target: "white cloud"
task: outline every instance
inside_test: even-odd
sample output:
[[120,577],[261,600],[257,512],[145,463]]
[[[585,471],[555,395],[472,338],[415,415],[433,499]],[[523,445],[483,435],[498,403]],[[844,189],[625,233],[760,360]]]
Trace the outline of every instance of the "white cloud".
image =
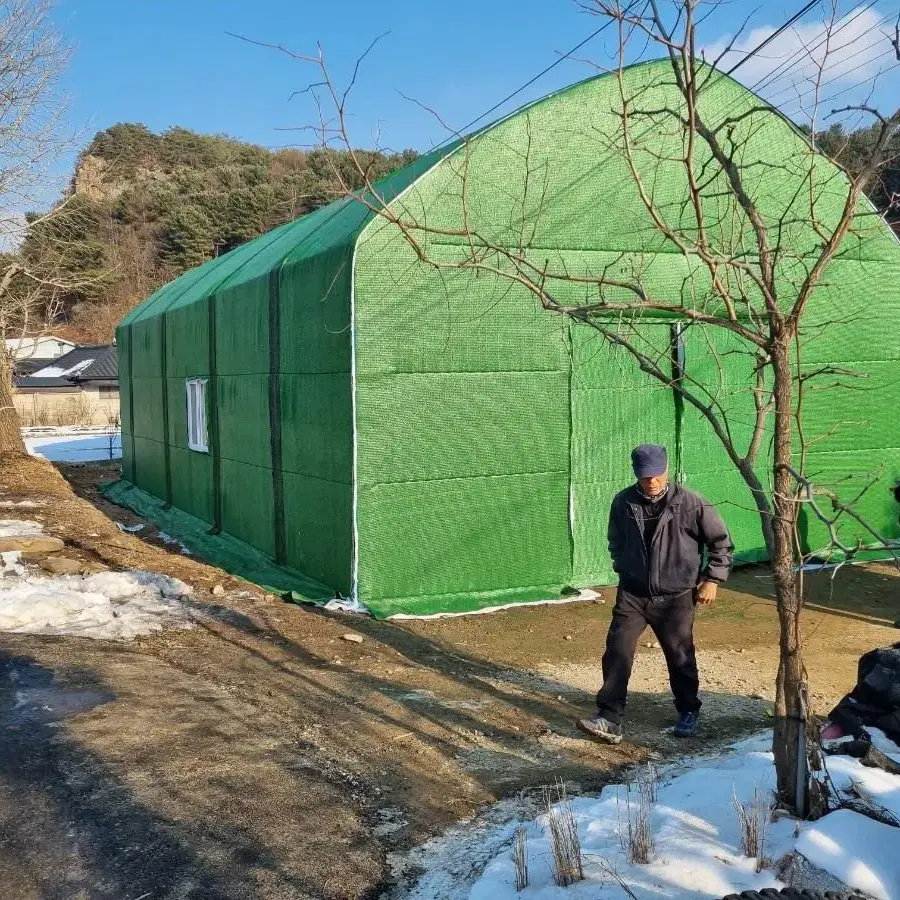
[[[790,112],[808,109],[814,101],[814,84],[822,68],[820,100],[858,84],[849,95],[857,99],[868,91],[878,74],[896,63],[888,35],[893,23],[876,9],[859,5],[832,23],[819,20],[798,23],[778,36],[759,53],[749,58],[747,54],[777,30],[777,26],[758,27],[742,35],[717,64],[724,71],[746,59],[734,76],[774,104]],[[731,38],[726,36],[705,47],[706,60],[713,61],[725,51]]]

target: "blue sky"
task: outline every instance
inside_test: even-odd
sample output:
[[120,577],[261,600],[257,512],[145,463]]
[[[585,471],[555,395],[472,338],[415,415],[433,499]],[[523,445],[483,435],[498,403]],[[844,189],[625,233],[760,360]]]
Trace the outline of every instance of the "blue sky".
[[[389,32],[368,59],[350,105],[355,142],[368,145],[377,128],[384,146],[424,150],[446,135],[432,117],[399,95],[402,91],[438,111],[451,126],[461,128],[598,27],[600,20],[580,11],[573,0],[455,0],[451,3],[404,0],[322,2],[307,0],[58,0],[56,20],[75,51],[64,83],[72,99],[71,118],[88,139],[97,130],[119,121],[142,122],[157,131],[177,124],[203,132],[219,132],[272,147],[309,141],[302,133],[278,130],[308,124],[316,118],[307,98],[290,98],[292,91],[304,88],[315,75],[313,68],[276,52],[238,41],[226,32],[285,45],[300,53],[311,53],[319,40],[339,81],[345,79],[352,63],[375,36]],[[844,32],[849,39],[825,93],[848,87],[878,69],[872,27],[898,3],[894,0],[863,12]],[[740,20],[756,7],[752,23],[759,29],[749,46],[801,6],[801,2],[731,0],[718,9],[704,30],[704,41],[711,46],[735,30]],[[745,71],[750,84],[796,49],[799,39],[815,35],[822,13],[811,13],[793,35],[788,35]],[[567,60],[506,108],[514,106],[592,73],[586,62]],[[613,46],[602,38],[591,43],[580,55],[608,63]],[[789,105],[797,90],[785,78],[771,88],[777,103]],[[897,69],[884,76],[879,96],[898,95]],[[842,4],[848,16],[861,11],[855,3]]]

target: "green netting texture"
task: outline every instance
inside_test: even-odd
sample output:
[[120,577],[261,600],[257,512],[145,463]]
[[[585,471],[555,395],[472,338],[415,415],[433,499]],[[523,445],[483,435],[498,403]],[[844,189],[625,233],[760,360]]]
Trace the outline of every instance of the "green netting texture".
[[[116,334],[123,351],[123,473],[136,485],[223,532],[347,595],[352,590],[352,421],[350,308],[353,240],[370,213],[364,204],[347,198],[279,228],[174,280],[125,317]],[[209,453],[188,448],[186,379],[208,378]],[[378,184],[379,195],[391,199],[437,159],[427,157]]]
[[[464,221],[475,234],[481,259],[507,274],[530,270],[563,305],[598,301],[596,287],[563,276],[614,275],[621,285],[604,289],[605,303],[633,301],[635,283],[651,298],[702,305],[710,315],[728,312],[697,254],[684,253],[657,228],[639,195],[619,137],[620,84],[608,75],[563,90],[480,132],[472,141],[443,148],[379,184],[378,195],[408,220],[428,223],[416,236],[430,264],[422,263],[403,234],[356,199],[345,198],[182,276],[125,318],[118,334],[123,357],[123,463],[125,475],[142,489],[346,594],[354,587],[376,615],[457,611],[554,597],[565,588],[612,580],[605,535],[611,497],[631,480],[628,451],[640,441],[667,443],[675,474],[717,504],[733,530],[740,560],[766,555],[751,495],[703,415],[639,369],[594,328],[545,310],[531,292],[504,275],[470,268],[471,238],[459,233]],[[803,371],[832,370],[828,391],[803,390],[808,472],[847,499],[860,495],[859,508],[885,535],[896,536],[896,507],[885,487],[900,475],[900,419],[892,414],[899,349],[900,244],[864,203],[853,234],[814,295],[800,338]],[[811,157],[805,138],[773,110],[764,121],[748,112],[760,102],[734,81],[716,75],[700,97],[707,122],[732,121],[734,139],[742,143],[749,188],[764,219],[779,223],[778,297],[791,298],[821,241],[807,208],[812,195],[816,222],[826,229],[840,214],[847,183],[844,174],[823,158]],[[730,335],[674,326],[662,313],[634,325],[612,314],[596,321],[660,366],[670,367],[673,347],[683,356],[686,377],[704,385],[706,399],[724,413],[738,452],[745,452],[754,431],[754,361]],[[690,232],[694,209],[687,198],[683,129],[674,121],[669,127],[650,124],[634,143],[634,165],[667,221]],[[752,256],[752,232],[720,176],[704,178],[704,231],[709,244]],[[199,454],[186,447],[184,379],[209,377],[211,453]],[[667,61],[633,67],[624,74],[624,89],[646,109],[678,101]],[[765,487],[770,481],[770,423],[761,431],[756,471]],[[721,274],[733,296],[760,303],[752,280]],[[820,525],[804,520],[804,540],[812,549],[825,539]],[[860,529],[848,521],[840,533],[851,541]]]
[[[583,323],[571,327],[573,355],[571,403],[572,407],[572,523],[574,539],[572,584],[581,586],[607,584],[616,581],[607,548],[608,513],[614,496],[633,480],[629,450],[641,443],[651,442],[666,445],[672,456],[672,470],[677,473],[676,446],[676,411],[673,392],[659,381],[637,372],[632,358],[624,349],[614,347],[598,332]],[[665,357],[671,341],[669,325],[648,325],[641,330],[645,341]]]
[[[709,269],[662,234],[639,196],[619,138],[619,85],[615,77],[600,77],[553,95],[486,130],[419,180],[392,208],[408,220],[428,223],[416,236],[431,265],[419,264],[400,230],[379,219],[369,222],[359,239],[356,276],[359,461],[360,586],[363,597],[386,608],[411,605],[412,583],[426,612],[442,590],[499,590],[488,579],[545,588],[565,580],[580,585],[612,579],[604,534],[611,497],[631,480],[627,453],[639,441],[669,444],[675,473],[718,505],[734,532],[740,560],[765,557],[759,518],[748,489],[706,419],[638,369],[631,358],[586,326],[572,327],[567,359],[547,357],[562,352],[553,318],[508,277],[471,269],[471,239],[485,264],[538,276],[561,304],[596,302],[596,288],[563,276],[614,275],[624,286],[605,289],[604,302],[631,302],[635,295],[624,283],[639,284],[646,295],[726,314],[726,305],[714,297]],[[733,133],[755,165],[745,169],[754,200],[766,220],[777,224],[783,252],[777,269],[779,297],[793,297],[820,243],[809,213],[809,191],[797,187],[814,182],[815,220],[827,228],[841,214],[847,178],[824,158],[811,157],[805,139],[773,110],[764,123],[746,113],[759,102],[735,81],[715,76],[702,95],[707,122],[734,117]],[[874,330],[894,321],[899,299],[896,274],[898,242],[863,203],[852,235],[815,296],[802,342],[808,361],[871,360],[856,367],[874,389],[866,404],[876,410],[886,397],[894,340],[872,341]],[[724,412],[739,452],[747,452],[754,428],[754,358],[729,337],[688,328],[681,337],[686,376],[706,385],[705,399]],[[834,484],[868,478],[877,457],[896,478],[894,424],[866,419],[865,438],[833,429],[839,393],[827,392],[806,400],[817,475]],[[679,125],[648,128],[634,146],[634,163],[666,221],[689,233],[695,229],[683,163],[684,133]],[[704,230],[711,243],[745,254],[754,236],[720,175],[705,183]],[[652,360],[670,369],[675,336],[664,316],[632,326],[611,314],[603,322]],[[668,62],[634,67],[625,74],[625,88],[646,109],[678,103]],[[496,511],[511,493],[496,486],[538,471],[566,478],[565,421],[549,404],[567,401],[569,416],[568,499],[551,483],[532,487],[529,510]],[[863,500],[878,527],[893,535],[895,512],[882,488]],[[770,418],[762,430],[756,468],[764,485],[770,483]],[[570,377],[569,395],[522,375],[549,369]],[[762,301],[751,281],[726,273],[732,295]],[[521,560],[516,554],[539,532],[541,562]],[[841,339],[848,319],[869,321],[849,341]],[[463,521],[446,521],[444,512],[464,507]],[[522,327],[530,314],[548,322]],[[567,551],[572,555],[568,575],[561,565]],[[560,465],[546,469],[548,452]]]
[[168,534],[175,535],[195,555],[235,575],[260,586],[273,593],[290,596],[293,600],[317,603],[325,603],[333,597],[332,589],[291,568],[274,565],[269,557],[256,548],[225,534],[210,535],[208,523],[174,507],[168,507],[158,498],[123,480],[101,486],[101,490],[106,499],[132,510]]

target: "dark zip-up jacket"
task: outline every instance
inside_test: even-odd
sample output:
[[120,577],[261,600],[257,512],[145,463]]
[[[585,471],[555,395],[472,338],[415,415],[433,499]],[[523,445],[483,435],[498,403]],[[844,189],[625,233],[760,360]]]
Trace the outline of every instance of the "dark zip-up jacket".
[[649,548],[644,543],[644,504],[636,486],[629,487],[615,497],[611,507],[608,532],[609,551],[622,587],[630,592],[649,597],[673,596],[695,588],[701,578],[723,583],[730,573],[733,557],[733,544],[724,521],[715,508],[699,495],[677,484],[669,484],[669,495]]

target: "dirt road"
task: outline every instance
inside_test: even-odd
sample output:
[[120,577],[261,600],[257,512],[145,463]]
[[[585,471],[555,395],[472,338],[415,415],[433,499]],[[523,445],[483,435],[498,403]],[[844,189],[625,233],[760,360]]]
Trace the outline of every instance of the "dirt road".
[[[70,545],[70,554],[110,568],[135,567],[165,572],[193,584],[198,628],[126,643],[0,634],[0,878],[11,898],[166,900],[177,898],[376,898],[391,882],[387,853],[410,847],[497,798],[563,778],[584,791],[596,788],[650,753],[666,756],[686,750],[662,731],[672,719],[661,652],[643,645],[636,665],[629,742],[612,749],[587,742],[571,722],[590,708],[609,610],[605,602],[522,608],[486,616],[397,623],[339,616],[287,604],[169,549],[148,526],[139,538],[119,531],[101,509],[128,525],[139,520],[97,498],[96,483],[115,474],[97,465],[67,470],[80,500],[52,467],[38,460],[7,461],[0,468],[0,503],[26,499],[39,504],[27,513]],[[741,570],[716,607],[702,617],[697,631],[706,690],[704,739],[688,746],[698,750],[742,732],[765,727],[776,664],[776,620],[764,569]],[[823,712],[853,682],[858,654],[899,636],[888,624],[900,614],[896,579],[889,570],[852,570],[811,584],[806,651],[818,709]],[[343,640],[349,632],[363,636],[360,644]]]

